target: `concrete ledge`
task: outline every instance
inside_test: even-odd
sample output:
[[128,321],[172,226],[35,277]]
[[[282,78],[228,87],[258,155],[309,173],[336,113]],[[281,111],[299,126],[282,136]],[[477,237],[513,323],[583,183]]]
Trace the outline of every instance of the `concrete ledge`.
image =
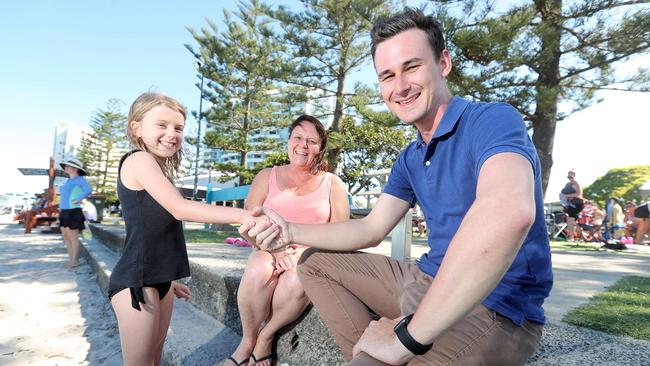
[[125,234],[124,227],[119,225],[107,225],[95,223],[86,223],[92,234],[94,239],[98,240],[106,246],[112,250],[117,253],[121,253],[124,245],[125,238]]
[[[192,303],[200,309],[225,324],[241,336],[241,322],[237,305],[237,290],[249,255],[252,249],[235,247],[223,244],[188,244],[188,250],[192,275],[189,285],[193,290]],[[297,321],[285,327],[278,332],[276,339],[276,349],[279,363],[286,363],[290,365],[345,365],[339,349],[329,331],[318,315],[317,311],[310,307]]]
[[[234,351],[241,337],[222,323],[200,311],[190,304],[178,299],[174,299],[174,311],[163,351],[163,357],[162,364],[167,365],[219,365]],[[118,254],[108,248],[96,239],[82,241],[82,255],[88,262],[95,273],[99,285],[105,295],[107,295],[108,281],[112,270],[118,259]]]
[[[237,290],[251,249],[236,247],[224,244],[197,244],[187,243],[192,276],[186,283],[192,288],[191,304],[176,300],[174,315],[165,347],[164,362],[168,365],[213,365],[228,357],[240,341],[241,327],[237,303]],[[334,366],[345,364],[338,347],[316,311],[310,307],[298,320],[282,329],[276,338],[277,364]],[[559,351],[556,344],[566,344],[566,339],[571,338],[578,342],[586,335],[594,334],[597,339],[601,333],[553,322],[545,328],[539,351],[529,359],[528,365],[564,364],[560,361],[569,354],[573,354],[573,361],[581,358],[590,359],[583,351],[594,352],[593,343],[571,345],[568,350]],[[89,261],[97,273],[98,281],[107,285],[110,272],[117,260],[117,253],[107,249],[96,240],[84,241],[84,256],[91,257]],[[112,248],[122,247],[124,240],[123,228],[92,224],[91,229],[95,238],[104,238]],[[604,335],[606,339],[615,337]]]
[[[208,347],[206,343],[199,347],[229,350],[212,355],[218,360],[227,358],[236,347],[241,335],[241,322],[237,305],[237,290],[251,249],[231,246],[224,244],[196,244],[188,243],[187,246],[192,276],[186,283],[192,288],[191,304],[215,323],[215,329],[224,336],[229,335],[228,340],[220,341],[216,339],[200,337],[205,342],[219,343]],[[291,365],[314,365],[333,366],[345,364],[338,348],[332,337],[315,310],[310,307],[297,321],[282,329],[278,334],[276,346],[278,364],[285,363]],[[117,250],[123,247],[125,234],[122,226],[89,224],[94,239],[83,243],[89,248],[84,256],[91,257],[90,261],[97,274],[98,280],[106,293],[110,272],[117,261]],[[175,350],[164,358],[174,361],[170,364],[179,365],[183,358]],[[176,319],[183,316],[176,307],[165,352],[173,338],[171,335]],[[183,326],[193,328],[196,322],[208,323],[196,316]],[[186,364],[211,364],[196,359],[192,357],[194,363]],[[193,330],[187,337],[196,338],[197,331]],[[201,327],[202,334],[215,334],[208,331]],[[106,249],[102,244],[105,244],[113,250]],[[115,259],[101,259],[111,256]],[[236,340],[232,340],[233,333]]]

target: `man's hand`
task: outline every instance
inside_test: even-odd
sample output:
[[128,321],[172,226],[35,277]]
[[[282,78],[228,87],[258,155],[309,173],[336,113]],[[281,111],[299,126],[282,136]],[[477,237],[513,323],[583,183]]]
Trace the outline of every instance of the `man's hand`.
[[[255,223],[251,220],[244,222],[239,229],[239,233],[251,243],[255,243],[260,249],[272,252],[282,248],[291,243],[291,236],[289,230],[288,224],[281,216],[271,209],[263,207],[256,207],[251,211],[251,215],[255,218]],[[258,219],[264,215],[265,219],[258,222]]]
[[174,281],[172,283],[173,291],[175,296],[180,299],[189,300],[191,296],[191,292],[188,286],[185,285]]
[[394,332],[394,328],[402,317],[394,320],[386,318],[382,318],[377,321],[372,320],[353,349],[353,358],[358,356],[362,351],[375,359],[391,365],[404,365],[416,356],[408,350],[399,340]]

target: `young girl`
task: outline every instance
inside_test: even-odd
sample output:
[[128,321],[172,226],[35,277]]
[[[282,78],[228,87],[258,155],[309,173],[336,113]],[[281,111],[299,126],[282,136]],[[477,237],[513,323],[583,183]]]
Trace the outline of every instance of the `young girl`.
[[188,287],[173,281],[190,275],[182,224],[182,220],[210,223],[242,223],[252,221],[261,222],[242,209],[213,206],[184,199],[172,183],[180,163],[186,110],[178,101],[157,93],[144,93],[136,99],[129,111],[127,131],[130,141],[136,148],[120,159],[118,181],[118,195],[122,205],[126,229],[126,240],[122,255],[112,272],[109,283],[109,297],[117,317],[123,356],[124,365],[159,365],[164,341],[170,323],[173,303],[172,292],[177,298],[189,299],[191,294]]

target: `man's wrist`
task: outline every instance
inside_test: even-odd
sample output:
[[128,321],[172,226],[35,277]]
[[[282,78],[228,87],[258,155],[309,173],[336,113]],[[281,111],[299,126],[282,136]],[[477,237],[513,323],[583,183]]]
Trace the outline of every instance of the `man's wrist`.
[[400,342],[412,353],[416,355],[421,355],[429,351],[434,343],[425,344],[421,343],[413,337],[409,331],[408,326],[414,314],[412,314],[405,317],[395,326],[394,330]]
[[287,234],[286,232],[287,237],[283,239],[289,244],[297,242],[293,239],[296,237],[296,231],[297,229],[295,224],[293,223],[287,222]]

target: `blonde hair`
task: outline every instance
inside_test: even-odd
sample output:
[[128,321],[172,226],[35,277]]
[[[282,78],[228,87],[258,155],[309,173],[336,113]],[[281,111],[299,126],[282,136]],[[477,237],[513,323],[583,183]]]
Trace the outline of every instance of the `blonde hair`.
[[[129,110],[127,126],[127,134],[132,145],[140,149],[149,152],[143,140],[135,135],[131,128],[131,121],[141,122],[147,112],[161,104],[181,114],[185,120],[186,116],[186,108],[178,101],[170,97],[160,93],[151,92],[147,92],[142,94],[134,101]],[[167,178],[172,181],[176,178],[178,173],[183,154],[182,146],[174,155],[166,159],[161,163],[159,162],[161,169]]]

